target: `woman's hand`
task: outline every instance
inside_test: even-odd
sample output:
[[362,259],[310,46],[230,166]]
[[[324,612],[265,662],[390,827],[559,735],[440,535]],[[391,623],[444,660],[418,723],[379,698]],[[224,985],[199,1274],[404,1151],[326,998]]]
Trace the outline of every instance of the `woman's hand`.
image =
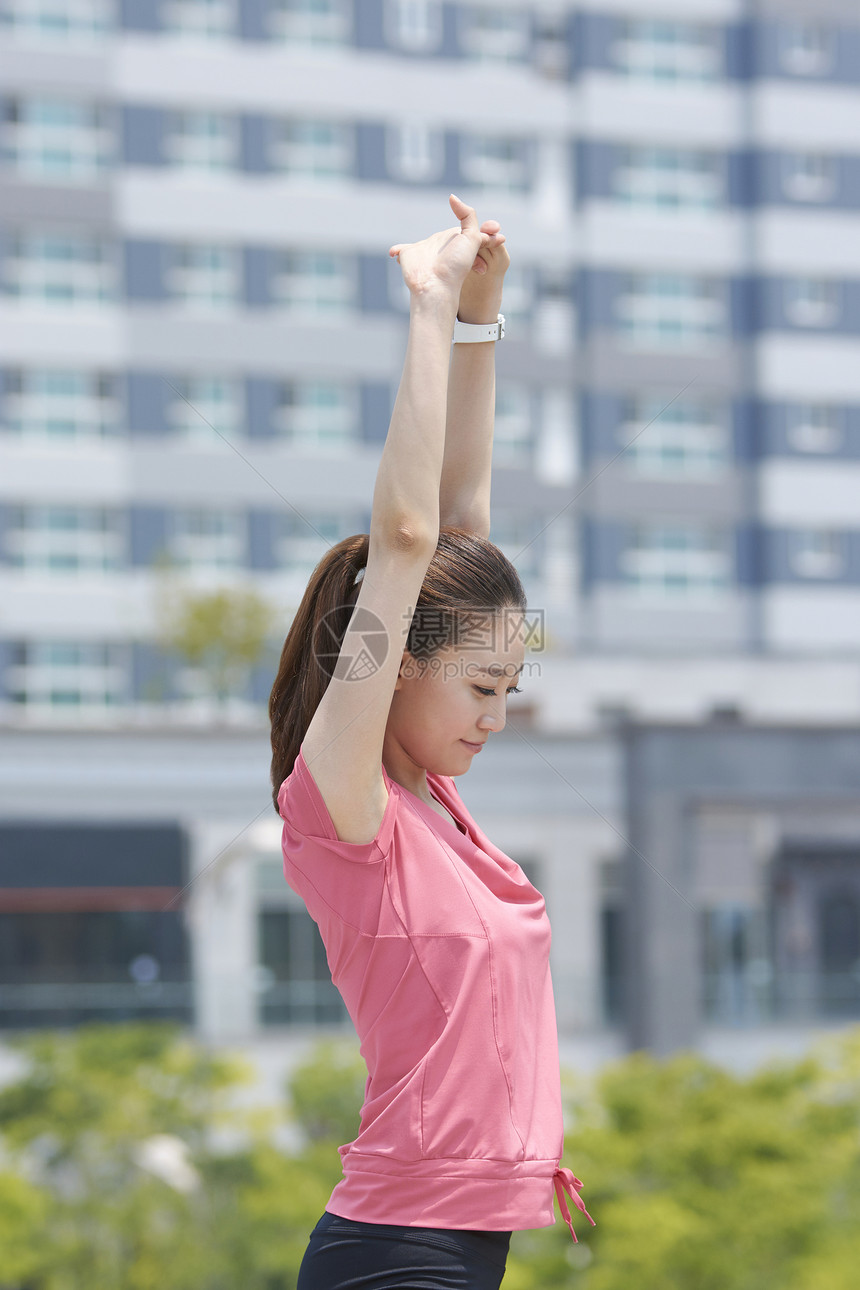
[[453,212],[460,222],[459,228],[451,228],[435,233],[419,242],[393,245],[388,254],[399,261],[405,282],[413,297],[440,294],[456,302],[460,297],[464,280],[477,262],[479,250],[490,243],[492,234],[479,229],[475,210],[453,194],[448,199]]
[[511,260],[505,246],[505,237],[497,220],[487,220],[480,225],[480,232],[489,238],[480,249],[461,287],[457,317],[463,322],[480,324],[494,322],[501,308],[503,279]]

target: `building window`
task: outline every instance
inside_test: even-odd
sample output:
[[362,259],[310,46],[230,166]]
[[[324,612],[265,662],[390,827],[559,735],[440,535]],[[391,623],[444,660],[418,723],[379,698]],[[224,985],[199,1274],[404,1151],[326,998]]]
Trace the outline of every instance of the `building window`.
[[570,60],[570,47],[566,12],[558,11],[533,11],[534,25],[533,64],[537,72],[548,79],[557,80],[566,78]]
[[459,25],[459,42],[462,52],[471,59],[478,61],[513,63],[526,61],[530,54],[531,43],[530,14],[525,10],[492,8],[474,4],[460,7],[458,11]]
[[782,184],[785,195],[792,200],[807,202],[822,202],[833,198],[836,188],[836,162],[833,156],[818,153],[790,152],[783,154]]
[[623,862],[616,860],[601,860],[599,864],[601,941],[601,974],[603,1017],[608,1025],[622,1023],[625,1014],[626,954],[626,886]]
[[302,251],[278,251],[275,256],[275,265],[271,286],[272,298],[276,306],[307,313],[329,315],[345,309],[351,309],[354,304],[356,288],[351,264],[346,257],[324,252]]
[[788,405],[788,439],[791,446],[798,451],[807,452],[829,453],[838,449],[842,442],[843,434],[842,412],[839,407],[829,404],[804,404]]
[[234,35],[236,23],[233,0],[166,0],[162,8],[163,30],[174,37],[207,41]]
[[443,132],[422,123],[411,123],[407,122],[390,126],[386,131],[386,162],[388,171],[396,178],[404,182],[430,182],[441,179],[445,163],[445,149]]
[[516,336],[516,329],[529,326],[535,308],[536,286],[536,274],[532,267],[512,263],[505,276],[504,295],[502,309],[506,319],[506,327],[512,327],[511,336]]
[[237,145],[235,119],[226,113],[206,111],[173,111],[168,114],[167,133],[165,144],[166,154],[172,165],[185,169],[212,171],[219,171],[231,168],[236,164]]
[[836,280],[807,277],[788,278],[784,283],[784,299],[786,316],[791,323],[801,327],[831,327],[837,322],[839,314],[839,284]]
[[13,568],[47,573],[101,572],[119,569],[125,562],[126,537],[124,524],[118,512],[99,507],[47,506],[10,507],[5,543],[6,559]]
[[338,46],[347,44],[351,36],[351,15],[345,0],[271,0],[269,11],[269,31],[272,39],[295,45]]
[[724,170],[721,156],[704,151],[670,147],[630,147],[620,148],[619,160],[613,174],[615,198],[635,205],[659,209],[714,209],[724,204],[725,198]]
[[279,120],[272,121],[272,132],[269,157],[272,168],[284,174],[316,179],[350,177],[354,168],[354,149],[352,128],[342,123],[322,120]]
[[789,22],[781,25],[779,29],[779,43],[781,63],[785,70],[795,75],[821,75],[827,73],[832,67],[834,48],[834,31],[820,23],[800,22]]
[[306,518],[290,513],[279,512],[279,526],[275,543],[275,555],[278,566],[287,573],[307,579],[329,547],[343,538],[346,534],[364,531],[364,523],[339,512],[304,511]]
[[643,596],[655,595],[661,598],[680,598],[721,595],[728,589],[731,570],[726,534],[718,529],[693,523],[649,521],[632,526],[627,547],[621,554],[620,567],[625,585],[632,591]]
[[173,529],[170,544],[170,555],[178,566],[198,571],[209,570],[233,570],[241,568],[246,564],[246,527],[244,514],[223,509],[190,509],[173,512]]
[[521,510],[493,507],[490,539],[516,567],[518,573],[523,580],[539,576],[541,539],[535,540],[540,525],[536,524],[528,513]]
[[101,43],[114,28],[113,7],[108,0],[1,0],[0,5],[0,32],[7,36],[19,37],[23,40],[66,45],[81,45]]
[[565,354],[569,352],[576,343],[577,325],[577,312],[575,306],[575,286],[569,273],[562,269],[554,270],[546,266],[541,271],[534,313],[533,334],[535,347],[547,353]]
[[73,99],[54,97],[6,99],[3,121],[2,144],[0,151],[3,165],[21,174],[51,181],[87,181],[103,176],[113,162],[114,146],[109,109],[104,105]]
[[505,466],[527,466],[531,458],[532,430],[532,409],[529,389],[525,385],[502,382],[496,386],[495,417],[493,439],[493,463]]
[[7,698],[14,704],[33,709],[50,709],[53,714],[69,709],[77,714],[80,710],[113,709],[126,701],[128,678],[127,650],[121,644],[54,640],[23,643],[12,648],[12,663],[6,669]]
[[106,243],[97,238],[71,234],[34,232],[9,235],[3,260],[3,295],[22,301],[52,304],[80,304],[113,301],[116,296],[116,270]]
[[707,1020],[723,1024],[733,1024],[757,1022],[772,1015],[772,988],[773,968],[770,960],[768,920],[766,911],[738,905],[726,904],[700,910],[700,934],[702,977],[702,1011]]
[[240,271],[238,255],[234,248],[209,244],[187,244],[172,248],[171,262],[168,273],[168,288],[171,299],[188,309],[207,309],[225,310],[239,302]]
[[691,80],[696,81],[714,81],[723,74],[723,58],[721,33],[718,28],[706,24],[668,20],[634,19],[621,22],[619,36],[614,46],[614,55],[618,68],[630,75],[665,81]]
[[441,4],[436,0],[388,0],[385,9],[385,26],[388,43],[405,51],[419,53],[428,53],[437,50],[442,43],[443,29]]
[[704,346],[722,337],[726,328],[726,306],[723,284],[717,279],[698,276],[667,273],[628,274],[616,302],[619,334],[632,345],[639,348],[694,348]]
[[[67,1028],[94,1022],[170,1020],[189,1027],[193,1022],[194,987],[189,978],[185,911],[159,908],[167,902],[163,890],[145,881],[140,885],[92,886],[78,876],[78,864],[70,863],[66,881],[72,885],[39,890],[38,898],[19,891],[22,908],[0,912],[0,978],[3,982],[0,1021],[2,1030],[44,1030],[49,1027]],[[125,861],[126,834],[134,847],[134,829],[101,828],[88,830],[93,836],[89,852],[107,867]],[[13,825],[12,840],[0,838],[5,862],[26,864],[32,853],[32,844],[18,842]],[[75,848],[88,845],[73,838],[83,827],[64,823],[53,831],[52,845],[67,846],[71,834]],[[154,850],[163,845],[157,829],[148,845]]]
[[666,398],[638,397],[627,400],[624,418],[617,431],[618,446],[624,448],[622,462],[635,474],[646,476],[712,476],[724,473],[730,460],[725,408],[707,400],[679,399],[670,395]]
[[469,134],[461,137],[460,169],[464,180],[478,189],[495,189],[513,192],[525,191],[529,185],[527,144],[524,139],[484,134]]
[[188,441],[205,448],[216,450],[229,445],[229,439],[243,430],[243,401],[241,385],[237,380],[213,376],[192,375],[167,378],[172,395],[168,412],[171,430]]
[[350,446],[356,440],[358,420],[357,393],[355,389],[335,381],[302,381],[281,383],[275,417],[277,428],[286,438],[291,447],[312,452],[329,450],[338,451]]
[[799,577],[812,579],[821,578],[835,578],[843,573],[844,559],[842,534],[836,531],[810,529],[795,531],[790,534],[790,562],[792,570]]
[[17,369],[6,371],[3,378],[2,429],[26,440],[64,442],[106,438],[118,432],[121,416],[114,380],[107,375],[91,372],[48,369]]
[[332,982],[325,949],[316,924],[296,897],[296,905],[278,909],[261,909],[258,916],[258,960],[261,970],[259,999],[261,1025],[327,1025],[348,1022],[348,1014],[339,993]]

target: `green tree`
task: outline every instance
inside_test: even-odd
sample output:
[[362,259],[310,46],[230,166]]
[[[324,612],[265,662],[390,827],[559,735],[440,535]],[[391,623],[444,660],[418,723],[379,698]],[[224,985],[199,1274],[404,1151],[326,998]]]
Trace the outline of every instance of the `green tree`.
[[328,1040],[316,1045],[309,1059],[295,1067],[287,1082],[286,1093],[295,1120],[309,1143],[332,1143],[339,1145],[352,1141],[359,1130],[359,1114],[364,1099],[367,1071],[356,1042]]
[[[0,1290],[212,1290],[294,1290],[303,1251],[341,1170],[335,1144],[328,1139],[357,1116],[364,1084],[356,1084],[327,1112],[309,1086],[315,1064],[324,1067],[331,1094],[338,1079],[354,1079],[358,1064],[346,1047],[324,1046],[296,1074],[297,1101],[290,1114],[305,1145],[293,1154],[273,1145],[272,1132],[287,1119],[288,1107],[237,1110],[233,1094],[254,1078],[253,1068],[239,1056],[212,1055],[172,1023],[155,1022],[123,1025],[93,1024],[68,1032],[43,1031],[6,1040],[25,1057],[26,1073],[0,1091],[0,1142],[5,1170],[0,1169]],[[231,1145],[216,1147],[214,1139],[226,1133]]]
[[582,1197],[597,1226],[570,1207],[580,1244],[573,1246],[566,1228],[515,1234],[505,1290],[574,1286],[590,1290],[620,1290],[635,1283],[637,1290],[845,1290],[856,1284],[860,1257],[860,1028],[820,1045],[798,1062],[771,1062],[746,1079],[733,1076],[689,1051],[663,1061],[641,1051],[606,1066],[593,1082],[579,1081],[568,1099],[566,1162],[583,1181]]
[[[194,1162],[209,1156],[209,1130],[237,1122],[224,1095],[253,1076],[253,1069],[237,1058],[209,1055],[166,1022],[123,1026],[92,1025],[69,1032],[39,1032],[8,1040],[29,1061],[26,1075],[0,1091],[0,1126],[5,1156],[30,1189],[13,1191],[0,1186],[0,1277],[15,1266],[37,1290],[147,1290],[168,1284],[174,1290],[199,1290],[209,1274],[210,1251],[206,1241],[208,1201]],[[43,1231],[30,1248],[37,1266],[26,1270],[15,1244],[19,1211],[25,1222],[40,1223]],[[174,1147],[173,1160],[146,1155],[153,1142]]]
[[0,1290],[34,1280],[46,1270],[47,1262],[42,1240],[50,1211],[50,1197],[46,1191],[11,1170],[1,1170],[0,1175]]
[[253,667],[263,659],[277,619],[276,611],[254,587],[224,587],[208,591],[196,591],[179,585],[166,574],[167,566],[162,566],[163,576],[156,602],[159,643],[164,650],[203,672],[211,695],[223,706],[229,697],[242,691]]
[[[0,1092],[0,1290],[279,1290],[293,1290],[307,1238],[341,1173],[337,1146],[354,1137],[366,1076],[354,1042],[320,1045],[292,1072],[283,1106],[239,1112],[233,1094],[253,1073],[240,1057],[214,1056],[167,1022],[82,1027],[72,1032],[44,1032],[8,1039],[29,1061],[27,1072]],[[735,1077],[690,1052],[659,1060],[641,1051],[609,1065],[592,1078],[565,1074],[566,1165],[584,1180],[583,1199],[597,1226],[571,1207],[579,1242],[574,1246],[564,1225],[514,1233],[504,1290],[659,1290],[854,1290],[860,1258],[860,1028],[841,1033],[798,1061],[772,1063],[746,1078]],[[290,1116],[300,1139],[289,1151],[275,1145],[272,1132]]]

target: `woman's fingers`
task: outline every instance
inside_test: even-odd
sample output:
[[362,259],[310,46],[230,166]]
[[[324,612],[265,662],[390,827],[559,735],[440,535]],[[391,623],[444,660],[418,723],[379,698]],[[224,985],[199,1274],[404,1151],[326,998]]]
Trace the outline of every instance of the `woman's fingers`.
[[449,198],[449,203],[453,212],[461,224],[461,228],[465,231],[472,228],[477,229],[478,224],[476,211],[456,195],[452,193]]
[[[506,240],[498,220],[486,220],[478,228],[476,211],[455,194],[451,194],[449,200],[452,210],[460,221],[462,230],[476,228],[480,235],[480,247],[493,247],[502,245]],[[395,244],[389,248],[389,256],[398,260],[401,251],[409,244]]]
[[435,289],[461,291],[464,278],[488,276],[488,282],[500,280],[510,260],[504,247],[505,238],[498,220],[486,220],[479,225],[476,210],[452,192],[448,202],[460,226],[439,231],[418,242],[391,244],[388,255],[399,263],[405,282],[411,291],[426,291],[429,283]]
[[474,231],[478,233],[481,247],[487,246],[491,239],[491,234],[485,230],[483,225],[478,227],[476,211],[455,194],[451,194],[449,200],[452,210],[461,223],[461,231],[465,233]]

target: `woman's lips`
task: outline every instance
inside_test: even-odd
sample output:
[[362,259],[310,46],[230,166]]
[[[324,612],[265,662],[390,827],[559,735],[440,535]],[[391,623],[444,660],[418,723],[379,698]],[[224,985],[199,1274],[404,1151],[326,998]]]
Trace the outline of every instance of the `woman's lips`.
[[473,743],[465,740],[461,740],[470,750],[477,753],[481,751],[483,744],[479,743]]

